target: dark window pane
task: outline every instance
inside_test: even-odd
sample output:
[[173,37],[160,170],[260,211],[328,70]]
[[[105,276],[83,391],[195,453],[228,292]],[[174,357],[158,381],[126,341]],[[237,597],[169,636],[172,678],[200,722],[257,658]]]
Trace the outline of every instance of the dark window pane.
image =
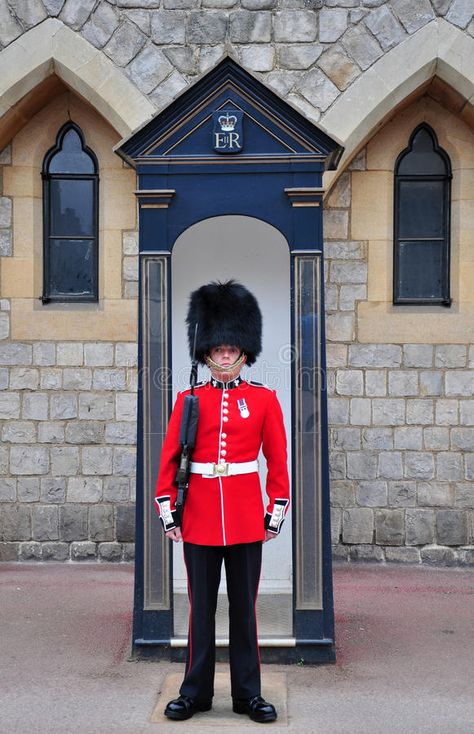
[[85,295],[93,293],[94,265],[94,252],[95,244],[93,240],[83,240],[51,239],[50,244],[50,295]]
[[64,173],[91,174],[95,173],[95,167],[94,162],[90,156],[83,151],[81,140],[77,132],[73,128],[64,135],[62,149],[55,154],[49,162],[49,173]]
[[399,269],[398,276],[399,298],[444,299],[443,286],[444,260],[446,244],[442,242],[411,242],[401,241],[399,245]]
[[399,188],[399,237],[404,239],[422,237],[429,238],[444,237],[444,223],[445,219],[444,212],[444,181],[425,181],[400,181]]
[[423,175],[447,175],[448,171],[443,156],[434,149],[434,142],[429,132],[423,128],[416,134],[412,144],[412,150],[405,155],[400,161],[398,167],[398,175],[410,175],[414,174]]
[[51,180],[51,236],[93,236],[93,181],[85,180]]

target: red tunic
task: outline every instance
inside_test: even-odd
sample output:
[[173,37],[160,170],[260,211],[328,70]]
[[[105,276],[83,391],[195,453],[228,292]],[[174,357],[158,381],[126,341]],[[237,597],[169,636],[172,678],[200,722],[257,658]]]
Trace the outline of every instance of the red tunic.
[[[265,538],[265,527],[278,534],[289,504],[289,482],[287,464],[286,436],[281,408],[274,391],[264,386],[252,384],[238,378],[228,387],[214,380],[195,387],[195,394],[199,399],[199,419],[195,447],[192,458],[193,462],[247,462],[256,460],[261,447],[267,463],[266,493],[269,499],[265,515],[258,472],[233,476],[205,478],[200,474],[191,473],[181,529],[184,542],[204,545],[228,545],[254,542]],[[170,419],[166,436],[163,444],[155,497],[156,505],[165,529],[175,527],[173,514],[177,493],[175,478],[180,453],[179,432],[183,402],[189,390],[179,393]]]

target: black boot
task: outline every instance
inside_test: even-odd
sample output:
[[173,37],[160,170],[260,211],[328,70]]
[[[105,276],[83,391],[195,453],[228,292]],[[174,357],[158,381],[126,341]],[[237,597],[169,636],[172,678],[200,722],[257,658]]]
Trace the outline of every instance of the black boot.
[[274,722],[277,718],[277,713],[275,708],[272,704],[267,702],[260,696],[255,696],[248,699],[233,699],[233,712],[240,714],[247,714],[251,720],[260,723]]
[[196,712],[211,710],[212,705],[212,700],[202,701],[198,701],[186,696],[180,695],[177,699],[171,700],[166,707],[164,713],[168,718],[176,720],[183,720],[191,718]]

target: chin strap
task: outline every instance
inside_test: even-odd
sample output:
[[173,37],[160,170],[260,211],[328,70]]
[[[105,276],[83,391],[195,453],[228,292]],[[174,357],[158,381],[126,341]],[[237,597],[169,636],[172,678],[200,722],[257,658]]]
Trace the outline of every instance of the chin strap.
[[205,359],[207,366],[213,370],[219,373],[224,373],[231,372],[235,369],[239,367],[243,364],[245,358],[245,354],[243,352],[238,359],[232,364],[228,366],[222,366],[213,361],[209,355],[206,356]]

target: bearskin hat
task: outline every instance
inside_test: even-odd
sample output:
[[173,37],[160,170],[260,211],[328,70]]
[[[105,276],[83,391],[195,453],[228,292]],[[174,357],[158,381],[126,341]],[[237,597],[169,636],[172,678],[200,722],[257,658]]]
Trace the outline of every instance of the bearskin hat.
[[252,365],[261,351],[262,318],[257,300],[243,285],[232,279],[224,282],[212,282],[199,288],[191,293],[186,321],[188,329],[188,338],[190,353],[192,357],[196,323],[198,323],[195,359],[204,364],[206,356],[212,348],[224,344],[238,346],[247,356],[247,364]]

